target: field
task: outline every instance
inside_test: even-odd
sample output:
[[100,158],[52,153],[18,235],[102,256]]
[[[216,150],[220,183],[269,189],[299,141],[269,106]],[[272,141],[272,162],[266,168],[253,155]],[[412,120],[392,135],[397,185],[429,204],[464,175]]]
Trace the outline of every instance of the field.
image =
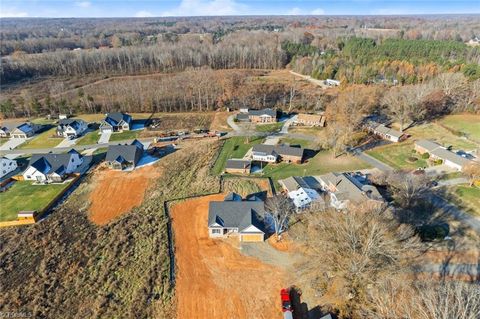
[[210,126],[210,130],[213,131],[231,131],[232,129],[227,122],[227,118],[233,113],[227,112],[215,112],[215,114],[212,122]]
[[264,192],[270,196],[272,195],[268,179],[264,178],[258,178],[236,177],[226,177],[223,182],[224,186],[224,193],[230,192],[234,192],[244,197],[253,194],[257,193]]
[[255,128],[256,131],[259,132],[269,132],[267,133],[274,132],[279,132],[284,124],[283,122],[277,122],[279,123],[263,124],[257,124]]
[[19,146],[18,149],[22,149],[43,148],[52,148],[58,145],[63,139],[63,138],[54,137],[56,132],[56,128],[52,128],[35,136],[32,139],[28,140],[24,143]]
[[[74,117],[82,119],[87,122],[99,122],[105,118],[105,114],[99,113],[95,114],[81,114],[77,116]],[[135,121],[135,119],[147,119],[153,114],[151,113],[129,113]]]
[[76,145],[89,145],[96,144],[98,141],[100,137],[98,128],[97,130],[90,132],[87,133],[77,141]]
[[439,125],[435,123],[428,123],[417,126],[415,126],[405,131],[412,136],[408,139],[412,140],[425,139],[430,139],[435,141],[445,146],[452,145],[454,149],[470,150],[474,149],[478,146],[473,142],[469,141],[462,137],[454,134],[448,130]]
[[150,186],[154,179],[160,177],[161,171],[157,166],[147,166],[130,172],[117,171],[103,168],[97,169],[92,179],[94,185],[89,198],[91,204],[89,210],[90,214],[89,216],[90,220],[99,225],[103,225],[123,214],[128,212],[133,208],[140,205],[144,198],[147,188]]
[[461,206],[465,208],[465,210],[475,215],[480,217],[480,188],[475,187],[461,186],[457,186],[453,188],[453,193],[456,199]]
[[[175,240],[176,262],[178,269],[176,284],[177,308],[177,318],[262,318],[269,319],[282,317],[279,293],[280,289],[286,285],[286,273],[279,268],[262,263],[260,260],[242,255],[237,249],[227,241],[209,239],[206,224],[208,212],[208,203],[212,200],[222,200],[224,195],[220,194],[190,200],[176,204],[172,207],[171,212]],[[231,241],[238,241],[235,237]]]
[[282,138],[281,140],[280,138],[279,144],[288,144],[292,146],[294,145],[298,145],[304,148],[309,149],[314,149],[317,147],[317,143],[315,142],[303,139],[293,138]]
[[269,176],[276,180],[285,178],[291,176],[298,176],[319,175],[331,172],[354,171],[369,168],[369,166],[359,159],[355,157],[344,155],[336,158],[335,159],[330,151],[321,151],[312,158],[306,163],[302,164],[290,164],[286,163],[270,164],[264,167],[262,176]]
[[[414,153],[414,146],[411,142],[407,142],[396,144],[391,144],[383,146],[378,147],[372,150],[365,152],[375,158],[396,169],[403,169],[412,170],[421,167],[429,167],[427,160],[421,158],[420,154]],[[413,156],[418,159],[413,162],[409,162],[408,158]]]
[[199,128],[210,128],[215,115],[212,111],[207,113],[156,113],[154,117],[160,119],[160,125],[157,129],[165,131],[174,130],[193,130]]
[[39,211],[46,207],[50,202],[52,200],[67,187],[68,187],[69,183],[44,185],[32,185],[32,181],[17,181],[5,192],[0,193],[0,201],[1,205],[0,214],[0,221],[16,220],[18,211],[25,210],[35,210]]
[[10,138],[0,138],[0,146],[7,142],[9,139]]
[[450,115],[445,117],[439,121],[440,124],[460,133],[464,134],[470,138],[480,142],[480,115],[468,114],[460,114],[458,115]]
[[[264,139],[259,137],[249,137],[233,137],[225,140],[223,147],[217,159],[213,168],[213,174],[217,175],[223,172],[227,159],[234,158],[242,158],[253,145],[262,143]],[[249,138],[248,143],[246,142]]]
[[129,130],[131,131],[127,131],[116,133],[112,133],[109,140],[110,142],[117,141],[128,140],[137,138],[140,134],[141,134],[142,130]]

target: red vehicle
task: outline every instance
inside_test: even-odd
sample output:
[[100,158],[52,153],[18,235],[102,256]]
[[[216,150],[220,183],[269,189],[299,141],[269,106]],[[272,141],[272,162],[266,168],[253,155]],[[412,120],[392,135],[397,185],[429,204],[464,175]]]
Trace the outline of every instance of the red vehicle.
[[290,295],[290,289],[284,289],[286,288],[282,289],[281,288],[280,296],[281,294],[282,310],[284,316],[284,319],[293,319],[291,302]]

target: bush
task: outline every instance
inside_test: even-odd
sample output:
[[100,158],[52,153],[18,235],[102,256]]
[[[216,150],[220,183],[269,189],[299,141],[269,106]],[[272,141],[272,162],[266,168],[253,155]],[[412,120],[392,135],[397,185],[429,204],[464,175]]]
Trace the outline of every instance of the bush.
[[421,155],[422,159],[427,159],[431,156],[430,155],[429,153],[425,153]]
[[434,161],[434,165],[439,165],[443,164],[443,160],[439,159],[435,160]]
[[412,157],[408,157],[407,160],[409,163],[413,163],[417,161],[418,159],[418,158],[411,156]]

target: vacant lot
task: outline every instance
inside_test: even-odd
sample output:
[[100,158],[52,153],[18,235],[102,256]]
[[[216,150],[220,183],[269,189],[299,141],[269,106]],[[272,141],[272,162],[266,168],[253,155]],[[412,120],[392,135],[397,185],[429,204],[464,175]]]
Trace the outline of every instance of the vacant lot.
[[248,138],[239,136],[240,137],[233,137],[226,140],[213,168],[213,174],[219,174],[223,172],[227,159],[234,158],[242,158],[253,145],[262,143],[264,139],[260,137],[252,137]]
[[226,112],[215,112],[215,114],[212,122],[210,126],[210,130],[215,131],[230,131],[232,130],[230,126],[228,125],[227,120],[228,117],[234,113]]
[[32,185],[32,181],[17,181],[5,192],[0,193],[0,203],[1,207],[0,212],[0,221],[16,220],[18,211],[25,210],[35,210],[39,211],[46,207],[51,201],[69,185],[69,183],[44,185]]
[[477,141],[480,141],[480,115],[468,114],[462,114],[458,115],[450,115],[445,117],[439,121],[439,123],[451,129]]
[[43,132],[22,144],[17,148],[21,149],[44,148],[51,148],[56,146],[64,139],[62,138],[56,137],[56,128],[52,128],[48,130],[44,132]]
[[307,163],[301,164],[289,164],[285,163],[269,164],[263,169],[263,175],[271,177],[276,180],[285,178],[291,176],[299,176],[318,175],[333,172],[353,171],[370,168],[366,163],[355,157],[345,155],[335,158],[333,156],[331,151],[320,151],[312,158],[308,159]]
[[112,220],[138,206],[142,203],[146,191],[153,181],[161,175],[159,168],[155,166],[147,166],[130,172],[116,171],[103,168],[98,169],[92,178],[94,185],[89,197],[91,204],[89,210],[90,212],[89,219],[100,226],[108,223]]
[[186,201],[173,206],[171,211],[176,249],[176,262],[178,269],[176,284],[177,308],[177,318],[263,318],[267,319],[282,318],[279,292],[285,285],[286,274],[278,268],[263,263],[257,259],[240,254],[239,250],[231,245],[226,241],[209,239],[207,227],[208,203],[213,200],[222,200],[224,195],[220,194]]
[[264,192],[270,196],[272,195],[270,186],[269,182],[267,178],[259,178],[237,177],[226,177],[224,180],[224,192],[234,192],[244,197],[251,194],[260,193]]
[[[99,122],[105,118],[105,114],[99,113],[95,114],[83,114],[76,116],[74,117],[82,119],[87,122]],[[152,114],[153,113],[129,113],[135,121],[135,119],[145,119],[149,118]]]
[[480,188],[475,187],[461,186],[455,186],[452,191],[455,197],[458,202],[461,206],[465,208],[465,210],[475,215],[480,216]]
[[210,128],[215,115],[215,112],[209,112],[207,113],[156,113],[154,117],[160,119],[160,124],[158,128],[160,130],[166,131],[175,130],[188,130],[190,131],[199,128]]
[[[426,160],[421,158],[421,155],[414,152],[414,144],[409,141],[404,143],[392,144],[381,146],[366,152],[371,156],[383,162],[396,169],[401,169],[412,170],[421,167],[425,167],[429,166]],[[409,158],[413,157],[417,159],[416,161],[410,161]]]

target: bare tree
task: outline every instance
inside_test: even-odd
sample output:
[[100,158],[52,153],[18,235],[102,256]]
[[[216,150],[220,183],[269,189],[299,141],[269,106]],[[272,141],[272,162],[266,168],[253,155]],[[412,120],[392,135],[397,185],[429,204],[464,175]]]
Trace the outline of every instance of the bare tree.
[[476,162],[473,162],[469,164],[463,169],[463,173],[468,177],[470,187],[472,187],[476,181],[480,181],[480,163]]
[[399,206],[403,208],[410,208],[414,206],[417,201],[423,199],[429,189],[428,184],[429,179],[424,175],[416,175],[409,173],[401,171],[395,171],[397,172],[390,173],[387,178],[387,182],[390,188],[393,197]]
[[289,198],[281,194],[279,194],[267,199],[265,206],[269,214],[272,218],[274,224],[274,228],[277,240],[281,240],[282,234],[287,230],[288,226],[289,217],[294,213],[293,205]]

